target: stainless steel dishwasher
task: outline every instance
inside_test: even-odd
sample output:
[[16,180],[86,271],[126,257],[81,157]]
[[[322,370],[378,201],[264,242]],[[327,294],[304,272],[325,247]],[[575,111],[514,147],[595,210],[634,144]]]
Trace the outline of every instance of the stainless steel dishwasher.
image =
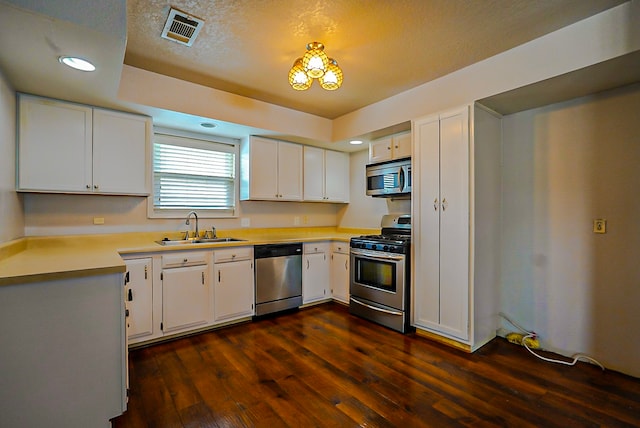
[[302,304],[302,243],[288,243],[286,244],[271,244],[254,246],[255,267],[255,314],[258,316],[298,307]]

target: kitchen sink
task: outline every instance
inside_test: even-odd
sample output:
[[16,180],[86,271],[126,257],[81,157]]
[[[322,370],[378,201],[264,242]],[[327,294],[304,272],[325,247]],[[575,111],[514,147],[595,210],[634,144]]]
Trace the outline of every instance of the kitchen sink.
[[211,238],[185,239],[181,239],[173,240],[166,238],[160,241],[154,241],[157,243],[164,246],[166,246],[192,244],[216,243],[237,242],[246,241],[243,239],[234,238],[226,237],[221,238]]

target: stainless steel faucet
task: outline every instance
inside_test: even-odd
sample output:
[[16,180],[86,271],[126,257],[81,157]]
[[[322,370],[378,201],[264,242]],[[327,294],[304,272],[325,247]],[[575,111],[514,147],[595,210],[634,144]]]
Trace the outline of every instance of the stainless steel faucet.
[[[199,238],[199,234],[198,219],[197,213],[194,211],[192,211],[188,213],[185,224],[190,226],[190,219],[191,215],[193,215],[195,219],[195,236],[194,236],[196,239]],[[186,237],[188,240],[188,230],[186,233]]]

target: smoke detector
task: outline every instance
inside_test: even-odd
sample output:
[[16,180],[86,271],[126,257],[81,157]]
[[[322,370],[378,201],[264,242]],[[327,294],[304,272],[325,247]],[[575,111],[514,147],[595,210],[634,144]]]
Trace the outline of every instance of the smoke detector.
[[198,18],[185,13],[173,8],[171,8],[161,35],[162,38],[176,42],[190,47],[194,42],[198,34],[204,23],[204,21]]

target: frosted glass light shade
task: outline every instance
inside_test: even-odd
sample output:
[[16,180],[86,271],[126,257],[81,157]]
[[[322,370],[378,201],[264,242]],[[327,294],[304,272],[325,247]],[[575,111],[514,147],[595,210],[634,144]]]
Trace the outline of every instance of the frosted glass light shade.
[[292,67],[289,72],[289,82],[293,89],[302,91],[303,90],[308,90],[312,83],[312,79],[308,76],[302,64],[302,58],[298,58],[294,63]]
[[321,87],[326,90],[334,90],[338,89],[341,85],[343,81],[343,75],[342,71],[338,65],[336,60],[332,59],[329,59],[329,63],[327,69],[325,73],[319,80]]
[[329,61],[327,56],[324,52],[324,44],[317,42],[312,42],[307,45],[307,51],[302,59],[302,65],[306,71],[307,75],[312,78],[319,78],[323,76],[328,66]]

